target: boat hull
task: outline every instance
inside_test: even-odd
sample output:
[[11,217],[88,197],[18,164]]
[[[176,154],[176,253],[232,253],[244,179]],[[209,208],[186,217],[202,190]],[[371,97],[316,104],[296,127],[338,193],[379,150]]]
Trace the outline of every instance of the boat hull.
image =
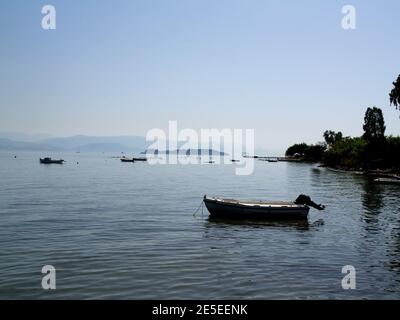
[[43,164],[63,164],[64,160],[52,160],[40,159],[40,163]]
[[120,158],[121,162],[131,162],[132,163],[136,161],[132,159],[125,159],[121,158],[121,160]]
[[307,219],[309,211],[309,207],[305,205],[293,205],[295,204],[280,205],[272,204],[269,206],[265,204],[259,205],[255,204],[249,205],[243,204],[239,202],[235,203],[227,202],[221,199],[209,198],[204,198],[204,202],[210,214],[210,218],[228,219],[237,220],[302,220]]
[[390,178],[379,178],[374,180],[375,183],[386,184],[400,185],[400,179]]

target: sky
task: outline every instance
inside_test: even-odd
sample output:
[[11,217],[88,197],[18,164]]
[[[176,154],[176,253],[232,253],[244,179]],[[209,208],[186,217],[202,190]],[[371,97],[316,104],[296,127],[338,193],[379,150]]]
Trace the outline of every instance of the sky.
[[[400,1],[394,1],[253,0],[99,0],[69,1],[1,0],[0,8],[0,131],[50,134],[55,136],[84,135],[145,135],[152,128],[167,129],[169,120],[177,120],[179,129],[190,128],[198,131],[203,128],[255,129],[256,147],[272,150],[285,150],[291,143],[302,142],[313,143],[323,140],[322,133],[328,129],[342,131],[344,135],[361,135],[364,112],[368,106],[377,106],[383,109],[388,134],[400,135],[400,112],[390,107],[388,95],[395,79],[400,73]],[[42,6],[50,4],[56,8],[56,30],[42,30]],[[356,9],[356,30],[344,30],[341,25],[343,5],[353,5]]]

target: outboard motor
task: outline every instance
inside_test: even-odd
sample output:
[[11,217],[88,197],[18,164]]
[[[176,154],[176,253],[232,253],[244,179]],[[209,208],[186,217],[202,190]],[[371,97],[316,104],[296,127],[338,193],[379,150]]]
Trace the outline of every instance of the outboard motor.
[[321,204],[317,204],[311,200],[311,199],[309,196],[302,194],[298,196],[294,203],[296,204],[307,205],[311,207],[313,207],[319,210],[324,210],[325,208],[325,206]]

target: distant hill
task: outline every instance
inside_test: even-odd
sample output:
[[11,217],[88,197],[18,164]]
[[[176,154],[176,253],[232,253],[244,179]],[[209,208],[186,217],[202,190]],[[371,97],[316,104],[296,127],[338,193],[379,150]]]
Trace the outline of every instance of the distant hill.
[[[94,152],[133,152],[137,153],[146,149],[146,141],[144,137],[131,136],[133,137],[126,136],[122,137],[101,137],[79,136],[73,136],[73,137],[45,139],[33,142],[27,141],[18,141],[7,138],[0,138],[0,150],[16,150],[39,151],[71,151]],[[14,136],[23,138],[24,134],[18,135]]]
[[0,134],[0,139],[5,139],[22,142],[38,142],[42,140],[51,138],[52,136],[48,134],[27,134],[15,132],[7,132],[1,131]]
[[81,152],[118,152],[129,151],[127,147],[123,145],[115,143],[92,143],[81,146],[76,149]]
[[118,151],[124,151],[139,152],[145,150],[147,146],[145,138],[140,136],[113,136],[109,137],[76,135],[78,136],[47,139],[41,141],[41,143],[55,147],[75,151],[100,151],[104,152],[111,151],[113,152]]
[[[46,151],[68,151],[91,152],[118,152],[144,153],[147,148],[148,144],[144,136],[113,136],[109,137],[101,136],[91,136],[79,135],[68,137],[49,138],[36,141],[23,141],[6,138],[1,138],[0,134],[0,150],[23,150]],[[192,148],[194,149],[179,150],[179,154],[196,155],[201,155],[205,156],[209,155],[216,156],[228,155],[217,150],[201,149]],[[14,133],[12,136],[30,139],[38,138],[40,136],[29,136],[22,134]],[[158,154],[176,154],[178,150],[159,150]],[[155,150],[147,150],[151,153],[155,153]]]
[[51,150],[55,151],[60,150],[60,149],[53,146],[42,144],[30,142],[25,142],[15,141],[8,139],[4,139],[0,138],[0,150],[17,150],[38,151],[51,151]]

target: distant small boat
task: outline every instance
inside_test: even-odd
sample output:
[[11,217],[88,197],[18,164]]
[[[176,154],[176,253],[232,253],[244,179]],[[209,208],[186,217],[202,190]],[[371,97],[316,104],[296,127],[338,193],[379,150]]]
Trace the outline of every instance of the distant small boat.
[[255,156],[243,155],[244,158],[250,158],[259,159],[260,157],[259,156]]
[[259,161],[272,162],[277,162],[279,161],[278,158],[273,158],[263,157],[259,157],[258,159]]
[[136,157],[132,158],[132,160],[137,161],[147,161],[147,158],[145,157],[139,157],[135,158]]
[[400,179],[392,178],[378,178],[373,180],[375,181],[373,182],[384,184],[393,184],[400,185]]
[[226,199],[215,197],[209,197],[205,195],[203,200],[210,214],[210,218],[234,219],[249,220],[253,219],[262,220],[298,220],[307,219],[310,207],[311,206],[319,210],[324,210],[325,206],[316,204],[312,201],[309,196],[301,195],[293,202],[273,201],[263,201]]
[[61,159],[57,160],[51,159],[50,157],[46,157],[44,158],[40,158],[40,163],[45,164],[63,164],[63,162],[66,161]]
[[121,159],[120,157],[121,162],[133,162],[140,161],[144,162],[147,161],[147,158],[143,157],[138,157],[128,158],[124,156]]

